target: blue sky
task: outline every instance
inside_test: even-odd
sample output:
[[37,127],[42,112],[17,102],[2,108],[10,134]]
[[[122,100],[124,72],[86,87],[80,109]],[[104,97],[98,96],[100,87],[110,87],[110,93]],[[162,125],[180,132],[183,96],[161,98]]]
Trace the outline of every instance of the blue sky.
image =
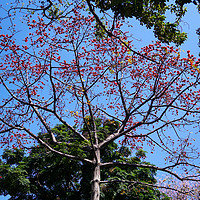
[[[187,50],[190,50],[192,54],[198,58],[199,56],[200,49],[198,46],[198,36],[196,35],[196,31],[200,26],[200,16],[195,6],[193,5],[188,5],[187,8],[188,11],[182,20],[180,27],[184,32],[188,33],[188,38],[186,42],[178,48],[182,49],[181,50],[181,56],[183,57],[187,56]],[[156,40],[154,36],[153,35],[153,31],[141,26],[138,21],[134,20],[132,20],[133,30],[133,35],[137,40],[134,41],[135,47],[138,50],[142,47],[147,45],[151,43]],[[146,161],[150,161],[149,162],[154,164],[157,166],[163,166],[164,162],[164,153],[157,148],[157,152],[155,149],[155,153],[151,154],[152,153],[148,153]],[[148,152],[150,152],[150,151],[149,147],[145,147],[144,149]],[[199,143],[200,139],[200,137],[198,137],[196,141],[197,145]],[[158,172],[158,176],[161,176],[162,172]]]
[[[187,55],[187,50],[190,50],[192,54],[198,58],[199,56],[200,49],[198,46],[198,36],[196,35],[196,31],[200,26],[200,16],[195,6],[193,5],[188,5],[187,9],[188,11],[182,20],[181,25],[180,23],[181,28],[184,32],[188,33],[188,38],[186,42],[182,45],[180,46],[181,52],[181,56],[184,57]],[[143,46],[147,45],[155,41],[152,30],[148,30],[144,27],[141,27],[138,21],[133,20],[132,24],[133,24],[133,36],[138,39],[134,41],[135,46],[138,50]],[[157,153],[151,154],[147,154],[150,156],[147,156],[147,160],[156,165],[161,166],[164,162],[164,157],[161,153],[160,150],[158,155]],[[198,143],[200,140],[199,141],[200,138],[196,138]],[[148,149],[147,147],[147,150],[149,153]],[[134,30],[136,30],[138,31],[134,31]]]
[[[188,39],[180,48],[185,51],[190,50],[193,55],[198,56],[200,50],[197,44],[198,42],[198,37],[196,34],[196,29],[200,27],[200,16],[195,6],[193,5],[189,5],[188,7],[188,11],[183,19],[182,23],[181,24],[181,29],[183,29],[183,31],[188,33]],[[142,27],[137,20],[128,20],[132,23],[133,27],[131,30],[131,34],[132,33],[134,38],[135,38],[134,44],[136,49],[138,50],[142,47],[149,44],[153,41],[155,41],[152,30],[147,30],[146,27]],[[159,158],[157,154],[150,154],[147,158],[147,160],[156,165],[160,165],[163,163],[163,159],[161,159],[162,155]],[[5,200],[9,198],[4,197],[0,197],[0,200]],[[182,50],[182,57],[185,54]],[[144,149],[147,150],[149,149]]]

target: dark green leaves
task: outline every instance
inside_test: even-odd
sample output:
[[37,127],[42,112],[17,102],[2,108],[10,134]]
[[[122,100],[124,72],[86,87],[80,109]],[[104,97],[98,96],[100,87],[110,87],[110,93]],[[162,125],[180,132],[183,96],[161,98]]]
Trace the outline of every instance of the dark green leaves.
[[[135,18],[140,21],[140,24],[145,26],[150,29],[153,29],[155,37],[159,39],[162,42],[168,43],[172,42],[178,45],[182,44],[187,38],[187,34],[179,30],[178,26],[180,22],[186,11],[186,10],[183,6],[188,3],[192,2],[196,5],[200,3],[196,1],[184,0],[178,0],[174,2],[167,0],[159,0],[161,1],[155,0],[93,0],[96,6],[103,12],[110,10],[114,13],[114,17],[117,19],[126,18]],[[166,16],[167,11],[172,13],[175,17],[174,22],[169,22]]]

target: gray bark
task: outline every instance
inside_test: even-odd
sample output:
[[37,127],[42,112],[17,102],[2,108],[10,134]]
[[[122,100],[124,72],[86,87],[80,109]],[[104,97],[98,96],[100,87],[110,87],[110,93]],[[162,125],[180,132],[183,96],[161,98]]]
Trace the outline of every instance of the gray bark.
[[96,163],[94,167],[93,176],[93,178],[91,186],[91,200],[100,200],[100,149],[98,149],[94,152],[96,153],[96,157],[95,159]]

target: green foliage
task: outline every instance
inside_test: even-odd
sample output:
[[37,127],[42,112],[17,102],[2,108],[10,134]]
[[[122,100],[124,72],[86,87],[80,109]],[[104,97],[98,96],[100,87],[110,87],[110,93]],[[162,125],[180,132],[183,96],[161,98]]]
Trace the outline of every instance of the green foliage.
[[[7,160],[1,163],[0,174],[2,177],[0,180],[0,186],[1,184],[0,193],[1,195],[5,195],[9,194],[11,197],[11,199],[40,199],[44,199],[55,200],[58,196],[63,197],[60,199],[65,199],[69,196],[72,198],[78,198],[78,194],[75,189],[79,179],[80,179],[79,174],[77,173],[80,169],[80,163],[74,162],[70,160],[60,156],[58,156],[42,148],[38,147],[34,147],[29,155],[23,157],[23,162],[17,163],[17,162],[10,165],[7,164]],[[72,180],[75,184],[73,186]],[[11,154],[15,153],[14,150]]]
[[2,157],[4,159],[8,162],[6,163],[11,165],[19,162],[22,161],[23,157],[24,157],[24,153],[23,150],[19,149],[9,150],[10,149],[6,149],[5,148],[4,153]]
[[[140,25],[144,25],[148,28],[153,28],[155,37],[156,37],[162,42],[168,43],[173,42],[178,45],[182,44],[187,38],[187,34],[182,32],[177,28],[180,22],[186,11],[184,7],[185,4],[193,2],[195,4],[197,4],[197,1],[185,0],[176,0],[173,4],[169,4],[169,0],[159,0],[161,1],[155,0],[93,0],[98,8],[103,12],[111,9],[114,14],[115,18],[119,19],[122,18],[135,18],[140,21]],[[168,11],[175,15],[175,19],[174,22],[168,22],[166,18],[166,12]]]
[[103,30],[103,29],[98,23],[94,24],[96,25],[96,28],[95,37],[100,40],[101,39],[105,37],[105,30]]
[[[28,199],[53,200],[58,199],[62,200],[71,199],[90,199],[92,172],[92,166],[88,164],[78,161],[74,161],[62,156],[53,153],[40,145],[38,146],[32,147],[31,151],[28,153],[23,150],[17,149],[5,151],[2,157],[4,159],[0,163],[0,186],[1,184],[0,195],[10,195],[12,199],[20,200],[21,199]],[[125,199],[129,200],[134,199],[139,199],[143,200],[148,199],[162,199],[162,194],[156,189],[150,186],[133,183],[121,182],[121,180],[127,180],[151,184],[157,183],[155,178],[156,170],[133,167],[126,167],[112,166],[114,167],[102,168],[101,171],[101,181],[112,181],[109,183],[101,184],[101,199],[112,200],[116,200]],[[91,151],[87,148],[88,144],[84,143],[84,144],[64,125],[57,125],[52,130],[54,133],[58,142],[63,141],[54,148],[64,151],[63,152],[90,158]],[[101,152],[101,158],[102,162],[122,162],[140,164],[150,164],[141,160],[145,157],[145,152],[142,150],[138,150],[135,156],[131,157],[132,153],[125,145],[120,147],[114,142],[105,147]],[[115,131],[119,127],[119,123],[114,120],[105,120],[104,122],[100,119],[96,119],[95,123],[98,131],[99,138],[104,138]],[[51,142],[47,134],[40,134],[40,137]],[[91,128],[91,119],[87,117],[86,121]],[[83,126],[82,132],[87,130],[86,126]]]
[[63,13],[64,12],[60,10],[61,5],[59,4],[60,5],[55,5],[51,6],[48,10],[48,18],[53,19],[59,19],[59,18]]

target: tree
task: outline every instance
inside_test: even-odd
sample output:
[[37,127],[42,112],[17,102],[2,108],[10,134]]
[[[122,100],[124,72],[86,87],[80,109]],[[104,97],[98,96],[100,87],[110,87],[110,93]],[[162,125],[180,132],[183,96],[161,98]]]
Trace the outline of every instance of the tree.
[[[23,148],[29,146],[29,141],[35,140],[49,150],[54,153],[72,160],[79,161],[91,165],[93,176],[91,182],[91,199],[96,200],[100,199],[100,184],[104,183],[100,173],[103,169],[113,167],[135,167],[163,171],[175,176],[181,180],[198,180],[198,177],[194,175],[199,166],[196,160],[199,156],[199,151],[193,140],[199,130],[199,92],[200,77],[198,71],[199,61],[188,51],[185,58],[180,57],[180,50],[157,42],[143,48],[138,52],[131,50],[132,44],[127,35],[120,31],[120,22],[115,24],[113,36],[108,37],[97,35],[97,27],[93,15],[88,15],[85,5],[80,4],[73,8],[66,17],[48,22],[40,16],[30,18],[29,14],[22,20],[28,27],[30,32],[22,39],[15,33],[0,35],[1,44],[0,87],[4,94],[0,101],[0,121],[1,147],[9,146],[13,148],[19,147]],[[143,144],[148,144],[153,149],[155,145],[166,153],[166,166],[162,167],[139,163],[116,162],[110,161],[103,162],[101,153],[107,146],[118,139],[122,145],[128,144],[132,150],[140,149]],[[71,132],[75,138],[79,138],[81,142],[77,144],[80,151],[68,152],[56,147],[61,146],[67,148],[70,143],[58,140],[51,129],[56,123],[65,125]],[[103,139],[99,136],[97,126],[95,122],[96,118],[119,121],[119,126]],[[44,129],[52,139],[47,141],[37,133],[36,127]],[[174,172],[175,167],[183,168],[185,176],[181,177]],[[130,184],[132,180],[116,180]],[[92,152],[89,156],[81,153],[84,151]],[[88,115],[91,122],[88,125]],[[82,127],[86,129],[82,132]]]
[[[95,0],[92,1],[88,0],[87,2],[90,7],[90,10],[94,11],[93,7],[98,7],[104,14],[108,10],[112,10],[114,20],[118,19],[131,18],[135,17],[139,21],[141,25],[145,25],[148,28],[153,28],[155,37],[159,39],[160,41],[168,43],[173,42],[179,45],[185,41],[187,37],[187,33],[182,33],[178,28],[180,22],[186,11],[186,9],[182,6],[187,3],[191,3],[193,1],[176,1],[171,4],[169,4],[168,0],[157,1],[157,0],[140,1],[140,0],[135,1],[135,0],[128,1],[124,0],[119,1]],[[176,18],[174,22],[170,22],[166,21],[166,13],[168,10],[171,14],[175,14]],[[92,6],[91,2],[95,2],[95,6]]]
[[[199,199],[200,193],[200,189],[199,191],[200,185],[199,187],[199,182],[192,183],[188,181],[182,181],[182,182],[169,176],[167,176],[164,178],[159,180],[158,183],[161,186],[165,186],[160,190],[163,192],[173,199],[174,200],[186,200],[190,199],[191,200],[195,200]],[[165,188],[170,187],[174,188],[174,190],[170,190]]]
[[[3,155],[4,162],[1,160],[0,171],[1,178],[0,181],[1,185],[0,194],[9,194],[12,199],[38,199],[42,200],[69,199],[90,199],[90,189],[91,173],[92,169],[90,165],[77,161],[73,161],[67,158],[55,154],[39,145],[31,148],[31,152],[27,155],[25,155],[25,151],[21,149],[6,150]],[[102,179],[105,183],[101,186],[101,199],[161,199],[167,199],[167,197],[163,198],[161,193],[156,189],[154,189],[156,181],[155,177],[156,170],[152,169],[117,167],[111,167],[102,171]],[[102,161],[112,160],[116,162],[124,161],[123,162],[139,164],[149,164],[140,160],[145,156],[145,152],[141,149],[137,151],[135,157],[131,157],[131,150],[123,145],[120,149],[117,144],[113,142],[107,148],[102,150]],[[74,138],[70,130],[64,125],[59,125],[52,129],[57,139],[62,142],[64,141],[69,144],[69,140],[71,140],[71,144],[70,148],[63,147],[58,147],[57,149],[63,148],[63,151],[69,154],[76,150],[76,155],[80,153],[77,147],[80,141],[79,138]],[[116,121],[112,120],[107,124],[102,124],[102,120],[96,119],[96,124],[102,139],[108,134],[112,134],[111,127],[114,123],[118,126]],[[116,180],[127,179],[128,177],[136,182],[131,184],[118,182]],[[47,134],[40,134],[44,140],[51,140]],[[112,183],[106,183],[108,180],[115,181]],[[85,151],[81,154],[88,154],[89,152]]]
[[[180,25],[181,21],[187,10],[184,6],[190,3],[192,3],[197,6],[198,11],[200,6],[199,0],[177,0],[173,1],[165,0],[157,1],[159,0],[108,0],[86,0],[89,10],[94,16],[99,30],[103,31],[109,36],[114,36],[113,31],[115,27],[119,20],[134,18],[139,21],[141,25],[145,25],[148,29],[153,28],[155,37],[161,41],[167,43],[173,42],[177,45],[182,44],[187,38],[187,34],[180,31]],[[22,1],[13,1],[10,8],[8,8],[8,18],[11,13],[15,15],[16,11],[18,10],[22,11],[26,10],[31,11],[30,13],[38,12],[42,12],[45,17],[52,21],[62,18],[65,18],[70,12],[69,8],[74,5],[86,5],[81,1],[51,0],[39,1],[35,0],[33,1],[29,1],[26,3]],[[170,22],[167,18],[167,13],[174,17],[174,21]],[[113,21],[110,24],[106,24],[106,21]]]

